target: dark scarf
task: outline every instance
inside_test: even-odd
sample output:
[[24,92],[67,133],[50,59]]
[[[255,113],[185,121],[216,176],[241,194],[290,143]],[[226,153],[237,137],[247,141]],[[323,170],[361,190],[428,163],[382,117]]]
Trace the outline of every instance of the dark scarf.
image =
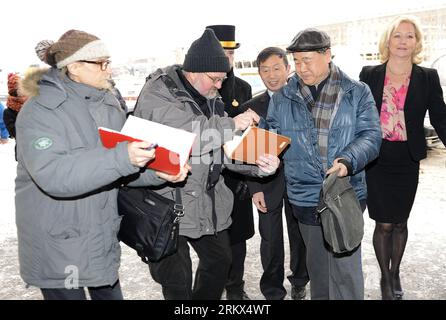
[[[191,96],[193,100],[197,103],[201,110],[206,116],[209,119],[212,115],[224,116],[224,105],[220,98],[207,99],[207,98],[202,96],[190,83],[186,78],[181,70],[177,70],[177,73],[186,90]],[[223,160],[224,159],[223,154],[221,148],[216,150],[211,151],[210,154],[213,160],[209,170],[207,185],[207,190],[213,190],[214,186],[218,181],[221,173]],[[219,161],[215,162],[214,159],[219,159]],[[194,111],[195,115],[197,113]]]
[[318,138],[318,146],[325,172],[327,169],[328,141],[329,129],[333,111],[335,108],[340,90],[341,78],[339,69],[332,61],[330,64],[330,73],[316,101],[314,101],[310,88],[298,77],[300,91],[309,109],[312,113],[314,123]]
[[179,77],[187,92],[191,95],[192,99],[196,102],[205,116],[209,119],[212,115],[217,114],[215,115],[223,116],[224,107],[222,103],[216,98],[208,99],[200,94],[190,83],[186,78],[181,70],[176,70]]

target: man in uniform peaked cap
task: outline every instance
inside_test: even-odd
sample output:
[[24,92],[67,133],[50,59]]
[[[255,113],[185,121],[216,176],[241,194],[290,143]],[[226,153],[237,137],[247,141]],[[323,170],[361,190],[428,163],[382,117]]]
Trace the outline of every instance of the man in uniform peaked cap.
[[[231,241],[232,255],[232,263],[226,288],[227,295],[226,296],[228,300],[242,300],[249,299],[244,290],[244,283],[243,279],[244,271],[244,263],[246,255],[246,240],[250,238],[254,235],[254,224],[252,210],[252,202],[248,190],[245,177],[231,172],[226,171],[224,174],[226,184],[233,192],[235,197],[232,215],[233,223],[229,232]],[[225,110],[230,117],[234,117],[248,109],[242,104],[252,98],[252,90],[250,84],[234,75],[234,53],[241,45],[235,41],[235,26],[231,25],[212,25],[207,27],[214,31],[223,48],[225,53],[229,60],[232,69],[227,73],[227,78],[223,83],[219,91],[225,106]]]

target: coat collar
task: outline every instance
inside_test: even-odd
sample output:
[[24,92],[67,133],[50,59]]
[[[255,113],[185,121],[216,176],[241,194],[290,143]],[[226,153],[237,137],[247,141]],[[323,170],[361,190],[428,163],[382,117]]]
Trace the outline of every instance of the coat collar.
[[49,109],[55,109],[61,105],[68,97],[67,89],[70,90],[70,89],[82,98],[89,99],[92,101],[97,101],[102,100],[106,105],[116,106],[116,99],[109,90],[100,90],[88,85],[78,83],[61,74],[60,71],[55,68],[51,68],[49,71],[43,74],[39,82],[39,94],[36,98],[37,103]]
[[49,71],[42,75],[42,76],[38,83],[39,87],[39,94],[36,98],[36,102],[45,107],[49,109],[54,109],[59,106],[67,99],[68,95],[64,87],[60,78],[60,71],[55,68],[50,68]]
[[[291,99],[296,100],[296,96],[303,100],[303,98],[301,95],[300,90],[297,90],[298,86],[299,86],[298,75],[295,73],[290,79],[287,84],[282,88],[280,92],[282,92],[287,98]],[[354,88],[357,84],[357,82],[353,80],[349,77],[341,70],[339,70],[341,77],[341,82],[340,86],[341,88],[341,92],[345,93],[348,92]]]
[[[370,83],[370,88],[374,96],[376,102],[376,106],[380,112],[381,109],[382,100],[386,70],[387,62],[377,66],[372,70],[371,79],[376,79]],[[422,68],[415,64],[413,64],[411,73],[409,86],[404,106],[405,112],[415,99],[415,92],[414,88],[421,79],[422,75]]]

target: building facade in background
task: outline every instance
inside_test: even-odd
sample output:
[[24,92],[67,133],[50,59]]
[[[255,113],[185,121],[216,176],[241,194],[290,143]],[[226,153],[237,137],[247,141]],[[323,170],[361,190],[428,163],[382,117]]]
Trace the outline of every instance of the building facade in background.
[[[344,71],[350,76],[355,79],[359,79],[359,73],[363,65],[368,65],[379,64],[379,56],[378,45],[380,37],[385,27],[394,19],[399,15],[408,14],[418,17],[421,23],[423,29],[425,46],[424,55],[425,60],[422,64],[426,66],[431,66],[437,59],[437,67],[442,78],[442,84],[446,86],[446,62],[440,64],[439,57],[446,54],[446,5],[442,4],[419,9],[407,9],[400,12],[394,12],[372,17],[358,17],[352,20],[320,25],[311,26],[325,31],[330,35],[332,43],[332,53],[334,56],[334,62]],[[243,52],[243,48],[240,48],[239,58],[235,63],[237,73],[242,77],[251,78],[257,70],[256,57],[252,49],[248,52]],[[288,43],[283,44],[270,44],[285,49],[288,45]],[[291,31],[290,41],[293,35],[300,30]],[[288,57],[293,70],[294,65],[292,61],[292,57]],[[258,52],[264,48],[258,48]],[[442,61],[446,61],[445,57]]]
[[[312,26],[325,31],[330,35],[332,42],[332,53],[334,57],[333,61],[352,78],[358,79],[362,66],[367,65],[379,64],[378,42],[384,27],[397,16],[404,14],[415,15],[420,19],[425,39],[425,60],[421,65],[437,67],[442,83],[446,87],[446,56],[439,60],[441,56],[446,55],[446,5],[442,4],[416,9],[406,9],[399,12],[387,12],[378,16],[360,17],[351,20]],[[175,63],[182,63],[184,56],[188,49],[183,47],[176,49],[169,54],[162,57],[129,60],[126,64],[113,66],[113,75],[117,86],[131,110],[135,103],[138,95],[145,82],[145,77],[158,68]],[[264,86],[257,71],[256,58],[258,53],[266,46],[275,46],[285,49],[289,43],[270,43],[272,44],[258,46],[245,44],[238,50],[234,66],[236,75],[249,82],[253,89],[253,94],[265,90]],[[290,39],[300,30],[288,30]],[[292,73],[294,64],[290,55],[289,59]]]

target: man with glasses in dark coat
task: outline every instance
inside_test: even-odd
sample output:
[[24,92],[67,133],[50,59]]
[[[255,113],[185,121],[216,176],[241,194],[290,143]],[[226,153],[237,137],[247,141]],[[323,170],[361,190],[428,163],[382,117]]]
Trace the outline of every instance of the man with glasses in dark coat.
[[[272,175],[279,164],[279,159],[274,156],[268,156],[256,166],[230,163],[224,156],[221,145],[233,139],[235,132],[245,129],[253,123],[258,121],[258,115],[249,110],[233,118],[227,117],[218,92],[230,68],[229,62],[213,31],[207,28],[201,37],[192,43],[185,57],[183,65],[173,65],[156,71],[149,76],[140,94],[135,111],[136,116],[198,134],[188,162],[191,166],[191,173],[181,187],[181,195],[186,214],[180,220],[178,252],[155,263],[150,263],[150,271],[154,280],[161,284],[165,299],[219,300],[224,290],[232,259],[228,229],[231,225],[231,213],[233,205],[233,194],[224,183],[221,173],[224,168],[255,176]],[[164,196],[173,198],[175,188],[168,183],[155,191]],[[194,276],[190,252],[190,246],[197,254],[199,261]]]

